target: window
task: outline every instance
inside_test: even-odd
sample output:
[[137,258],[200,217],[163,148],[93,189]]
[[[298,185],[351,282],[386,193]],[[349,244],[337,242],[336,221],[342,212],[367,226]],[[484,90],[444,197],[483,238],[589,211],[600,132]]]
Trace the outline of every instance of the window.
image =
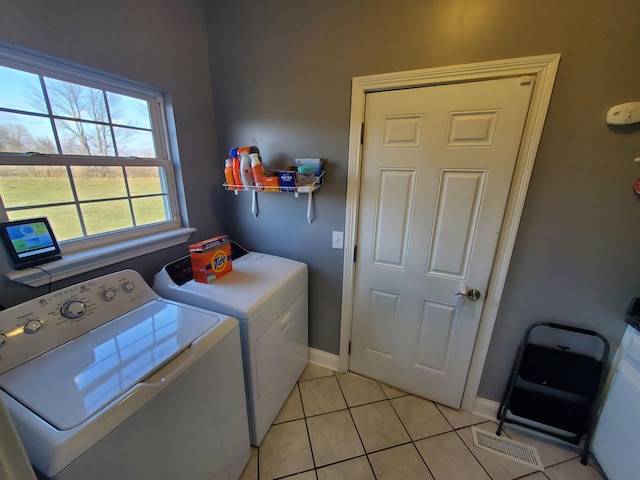
[[86,250],[91,247],[108,245],[181,228],[173,170],[166,137],[167,126],[161,92],[108,76],[38,56],[0,47],[0,219],[13,220],[42,216],[48,217],[64,253]]

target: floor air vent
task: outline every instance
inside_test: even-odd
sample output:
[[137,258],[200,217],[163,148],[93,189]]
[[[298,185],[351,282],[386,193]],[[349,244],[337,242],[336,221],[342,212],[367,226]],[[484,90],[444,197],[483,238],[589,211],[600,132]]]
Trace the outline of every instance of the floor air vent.
[[476,447],[486,450],[542,471],[544,468],[537,451],[534,447],[509,439],[504,436],[498,436],[472,426],[472,432],[473,442]]

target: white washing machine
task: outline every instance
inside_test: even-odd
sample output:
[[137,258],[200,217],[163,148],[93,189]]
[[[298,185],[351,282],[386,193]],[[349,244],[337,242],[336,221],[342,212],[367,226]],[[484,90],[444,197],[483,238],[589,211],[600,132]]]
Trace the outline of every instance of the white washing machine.
[[153,292],[136,271],[125,270],[78,284],[37,298],[0,312],[0,395],[12,418],[31,463],[41,477],[63,480],[80,479],[202,479],[237,480],[249,458],[250,450],[238,322],[231,317],[164,299]]
[[161,296],[181,302],[231,315],[239,320],[244,363],[245,381],[249,411],[249,421],[252,445],[258,446],[296,383],[308,361],[308,272],[306,264],[285,258],[254,252],[249,252],[232,261],[233,270],[211,284],[194,282],[189,257],[184,257],[165,266],[155,277],[153,287]]

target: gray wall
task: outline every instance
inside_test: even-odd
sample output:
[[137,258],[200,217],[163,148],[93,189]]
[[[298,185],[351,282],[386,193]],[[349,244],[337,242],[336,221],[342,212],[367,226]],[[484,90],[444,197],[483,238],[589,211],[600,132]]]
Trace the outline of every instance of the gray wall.
[[[611,129],[602,122],[610,105],[639,99],[640,3],[634,0],[619,0],[614,4],[591,0],[516,2],[509,0],[270,0],[160,0],[96,1],[0,0],[0,39],[168,91],[174,104],[189,221],[198,231],[193,241],[226,231],[251,248],[301,259],[310,265],[311,307],[310,343],[314,347],[337,354],[339,343],[342,251],[330,249],[331,230],[344,230],[351,77],[355,76],[514,57],[560,52],[562,59],[480,392],[485,398],[499,399],[516,345],[527,323],[550,318],[598,329],[616,345],[624,329],[623,314],[630,297],[640,293],[638,201],[631,192],[631,185],[640,174],[640,167],[631,160],[640,155],[639,126]],[[282,194],[260,196],[261,216],[252,218],[249,197],[222,191],[222,164],[227,148],[256,137],[267,164],[281,167],[299,156],[324,156],[330,160],[325,186],[316,194],[316,221],[309,225],[305,219],[306,199]],[[164,262],[187,252],[185,245],[59,282],[54,288],[129,266],[140,271],[148,281]],[[11,305],[45,292],[9,282],[3,275],[9,268],[0,256],[0,304]]]
[[228,148],[254,136],[268,165],[283,166],[299,156],[324,156],[330,160],[325,186],[319,191],[316,201],[317,220],[309,226],[304,219],[305,200],[283,195],[261,195],[259,218],[252,218],[248,194],[234,198],[229,191],[224,204],[229,233],[251,248],[292,257],[309,263],[311,292],[310,345],[337,354],[339,345],[342,252],[330,249],[331,231],[344,229],[351,77],[355,76],[551,53],[562,53],[561,63],[479,394],[499,401],[517,344],[529,322],[551,319],[598,330],[616,346],[624,329],[624,312],[631,297],[640,293],[640,203],[630,190],[640,171],[633,158],[640,156],[640,127],[608,128],[603,121],[608,108],[622,102],[640,100],[640,2],[623,0],[614,3],[591,0],[516,2],[509,0],[277,0],[208,1],[209,34],[220,160]]
[[[216,158],[215,130],[207,40],[205,7],[203,1],[155,0],[102,1],[98,0],[58,0],[54,2],[43,0],[0,0],[0,41],[26,48],[158,88],[170,95],[176,123],[185,197],[188,209],[190,226],[198,229],[192,240],[206,238],[222,232],[217,216],[221,192],[217,187],[222,181]],[[124,268],[133,268],[141,272],[147,281],[167,262],[187,253],[186,244],[55,283],[53,289]],[[0,304],[6,307],[44,293],[46,287],[32,288],[8,281],[4,275],[9,268],[3,253],[0,257]]]

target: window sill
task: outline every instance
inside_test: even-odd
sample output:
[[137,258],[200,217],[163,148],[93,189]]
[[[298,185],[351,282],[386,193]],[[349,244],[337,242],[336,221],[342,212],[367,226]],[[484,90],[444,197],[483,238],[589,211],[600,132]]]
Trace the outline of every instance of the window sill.
[[152,235],[108,246],[83,251],[65,255],[62,259],[42,265],[41,266],[48,274],[36,267],[9,272],[5,275],[9,280],[33,287],[45,285],[106,266],[186,242],[191,235],[196,230],[192,228],[182,228]]

